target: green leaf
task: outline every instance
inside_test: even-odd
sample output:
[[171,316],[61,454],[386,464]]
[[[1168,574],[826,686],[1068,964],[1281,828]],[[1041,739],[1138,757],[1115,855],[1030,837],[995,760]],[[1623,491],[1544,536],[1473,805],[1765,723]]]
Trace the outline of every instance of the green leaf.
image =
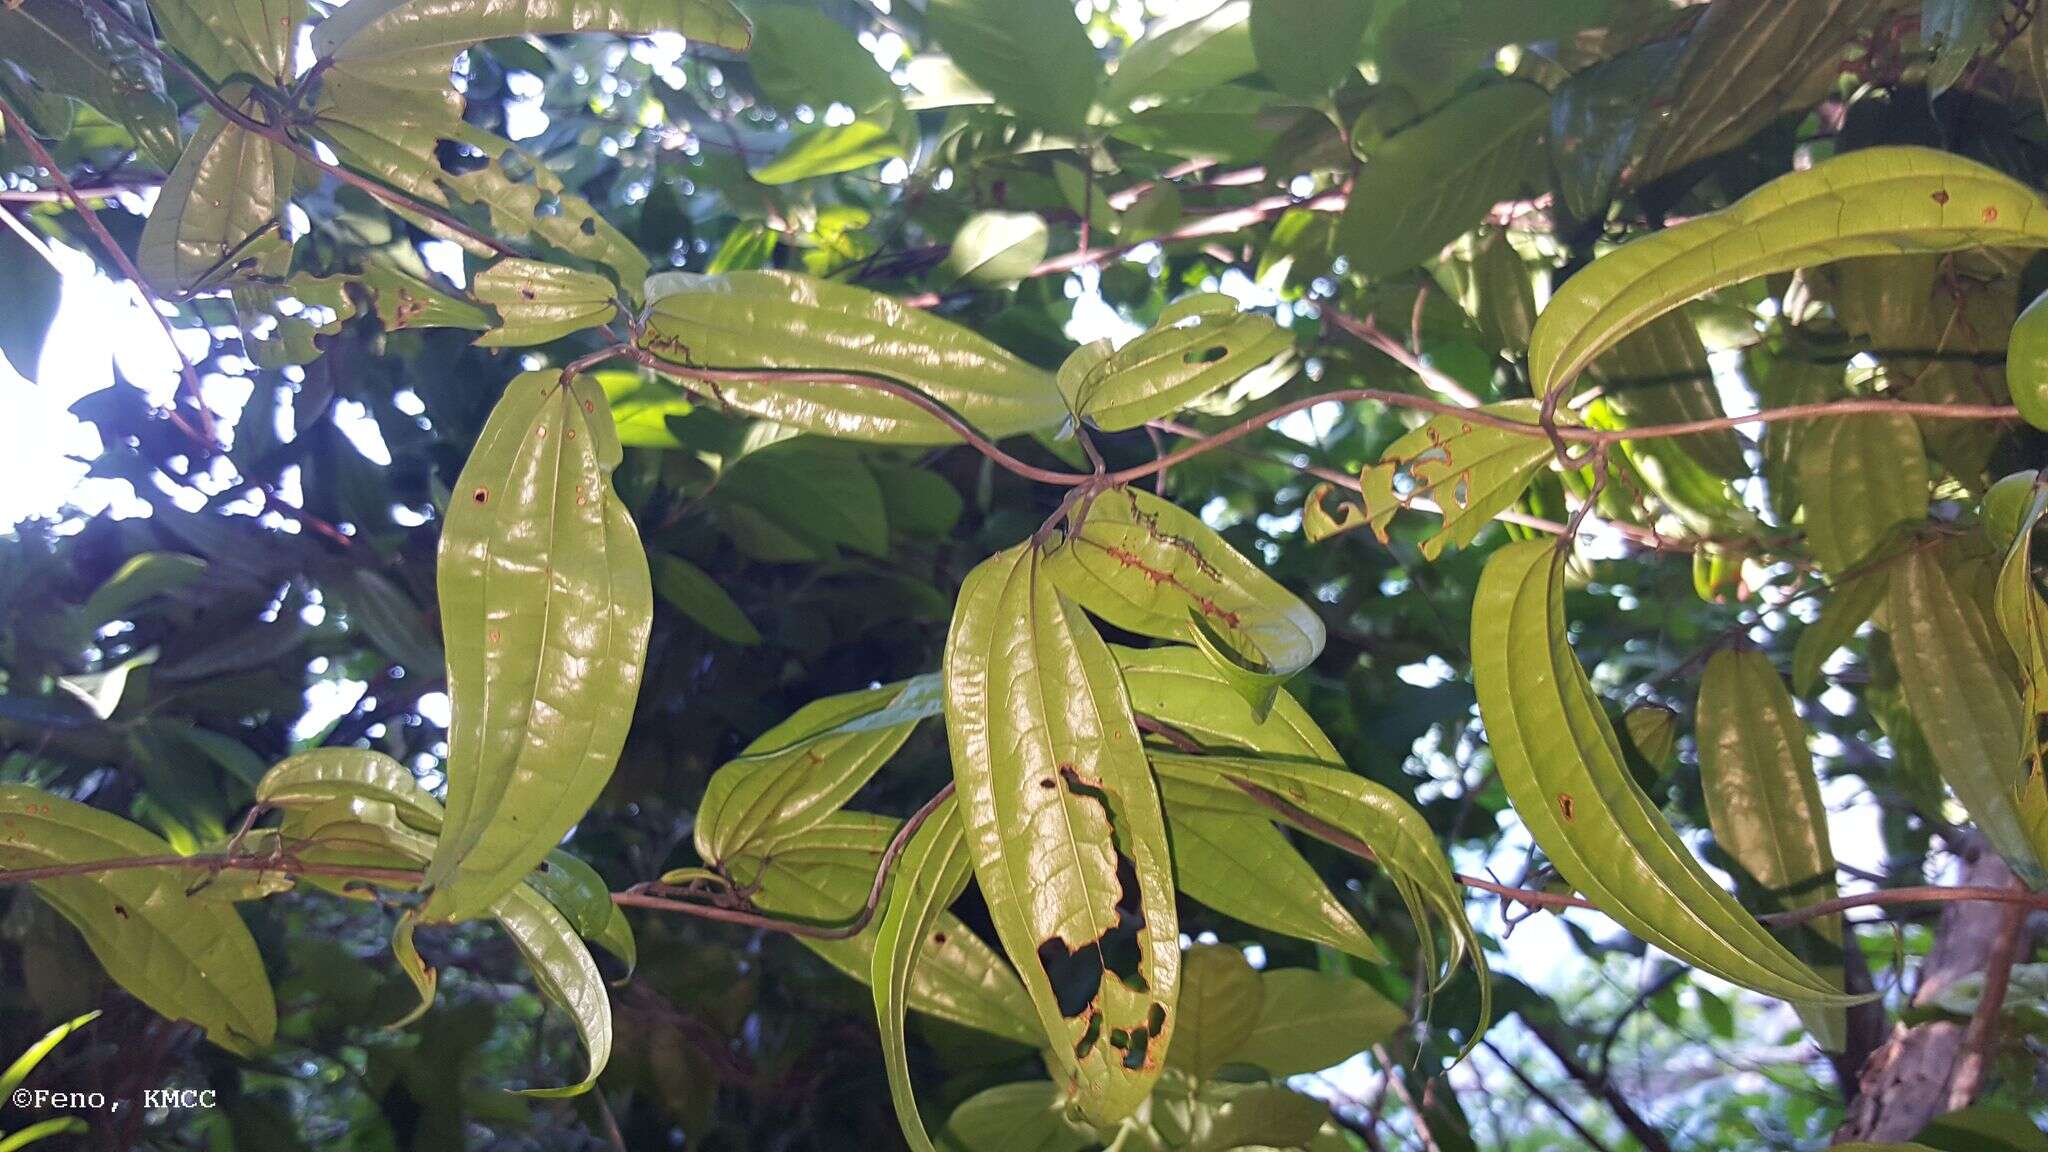
[[2030,486],[2023,490],[2027,502],[1994,584],[1994,617],[2018,661],[2022,691],[2022,729],[2021,760],[2025,767],[2025,779],[2016,786],[2015,807],[2037,859],[2048,867],[2048,607],[2031,575],[2031,556],[2035,532],[2048,506],[2048,493],[2036,473]]
[[1834,417],[1813,422],[1800,439],[1799,490],[1804,504],[1808,541],[1816,559],[1830,572],[1843,573],[1869,556],[1895,527],[1925,520],[1929,505],[1929,469],[1919,430],[1909,418],[1886,413]]
[[316,337],[336,335],[344,321],[354,316],[358,307],[347,291],[351,279],[343,276],[323,278],[300,273],[284,281],[242,282],[232,284],[232,295],[246,351],[260,367],[274,369],[313,362],[322,352]]
[[857,120],[843,125],[820,125],[796,134],[787,148],[772,161],[752,171],[753,178],[761,184],[779,185],[816,177],[858,170],[904,156],[902,145],[883,125],[867,120]]
[[1494,203],[1514,197],[1541,163],[1540,136],[1549,114],[1549,97],[1540,87],[1509,81],[1478,89],[1373,148],[1353,185],[1337,236],[1337,250],[1348,259],[1354,272],[1377,280],[1433,259],[1441,249],[1479,224]]
[[743,854],[772,857],[784,839],[807,830],[848,802],[901,747],[920,721],[942,714],[943,699],[939,677],[928,674],[886,686],[814,700],[749,744],[740,756],[714,772],[697,811],[694,833],[698,854],[714,864]]
[[1027,277],[1044,258],[1050,241],[1045,221],[1037,214],[989,211],[972,215],[954,235],[944,268],[955,281],[983,287],[1008,286]]
[[[1493,517],[1513,506],[1554,453],[1548,437],[1516,433],[1454,415],[1437,415],[1388,446],[1378,461],[1361,472],[1362,505],[1342,504],[1333,518],[1323,506],[1332,485],[1320,484],[1309,494],[1305,512],[1305,533],[1312,543],[1368,524],[1383,543],[1388,540],[1387,526],[1401,507],[1438,511],[1443,517],[1441,527],[1421,542],[1422,554],[1433,562],[1447,546],[1468,546]],[[1540,405],[1534,400],[1509,400],[1476,410],[1490,415],[1532,425],[1538,422]]]
[[358,568],[349,573],[345,607],[351,623],[360,627],[384,654],[406,668],[418,673],[431,674],[442,666],[444,657],[420,606],[388,579],[369,568]]
[[1377,1044],[1388,1042],[1408,1026],[1407,1012],[1362,981],[1345,975],[1302,969],[1275,969],[1261,973],[1262,995],[1258,1014],[1243,1043],[1229,1055],[1229,1062],[1256,1065],[1275,1078],[1326,1070]]
[[646,560],[630,516],[609,482],[621,455],[604,396],[591,381],[543,371],[521,374],[505,389],[455,486],[442,539],[438,579],[451,709],[447,826],[427,875],[427,919],[463,919],[483,913],[576,824],[611,776],[633,715],[650,630],[652,595]]
[[0,354],[21,378],[36,380],[45,342],[61,303],[63,281],[59,272],[37,251],[18,236],[12,228],[0,227],[0,293],[4,293],[10,306],[0,317]]
[[2048,247],[2048,218],[2031,189],[1991,169],[1957,156],[1923,148],[1886,146],[1860,149],[1773,180],[1727,208],[1633,241],[1598,259],[1561,286],[1539,319],[1529,352],[1532,389],[1539,396],[1563,386],[1627,334],[1703,293],[1757,277],[1849,257],[1999,246],[2023,248]]
[[1795,646],[1792,664],[1793,685],[1801,695],[1812,695],[1826,660],[1847,643],[1885,600],[1889,584],[1889,566],[1880,564],[1861,568],[1839,579],[1823,602],[1817,619],[1802,631]]
[[674,556],[658,555],[652,559],[652,579],[656,594],[717,637],[732,643],[750,647],[761,643],[761,635],[739,606],[709,575],[695,565]]
[[75,1031],[96,1019],[103,1013],[99,1010],[93,1010],[58,1025],[50,1030],[26,1049],[0,1073],[0,1098],[7,1098],[48,1055]]
[[833,102],[843,103],[860,114],[874,113],[898,101],[898,91],[888,75],[850,29],[822,12],[801,5],[757,5],[752,13],[753,45],[747,59],[756,86],[779,107],[789,111],[803,105],[821,111]]
[[2044,292],[2020,313],[2011,330],[2006,366],[2008,383],[2013,403],[2019,408],[2021,416],[2035,428],[2048,429],[2048,292]]
[[1997,47],[2005,10],[2002,0],[1923,0],[1920,18],[1922,40],[1934,57],[1926,78],[1930,96],[1938,96],[1955,84],[1980,51]]
[[299,28],[307,19],[307,5],[301,0],[152,0],[149,6],[166,41],[206,76],[218,83],[240,77],[281,89],[289,88],[297,74],[294,57]]
[[936,931],[945,909],[963,894],[973,869],[965,848],[964,829],[955,799],[948,797],[934,810],[905,846],[875,936],[870,983],[873,991],[891,1095],[899,1125],[915,1152],[934,1152],[917,1108],[909,1072],[904,1020],[917,959],[927,948],[944,949],[953,939],[942,930]]
[[1261,70],[1278,89],[1301,98],[1318,98],[1354,74],[1363,54],[1362,42],[1371,11],[1366,0],[1251,0],[1250,37]]
[[[170,1019],[196,1022],[214,1044],[244,1056],[270,1046],[276,1030],[276,1010],[269,980],[253,939],[232,907],[189,894],[194,875],[181,867],[109,871],[35,881],[34,891],[78,930],[109,976],[153,1010]],[[0,867],[26,869],[113,859],[172,855],[172,847],[161,838],[117,816],[24,785],[0,784]]]
[[481,330],[493,326],[490,314],[475,304],[442,291],[430,284],[383,263],[373,263],[364,269],[359,283],[371,294],[378,320],[389,331],[442,327]]
[[1167,1057],[1167,1064],[1199,1080],[1206,1079],[1235,1055],[1252,1035],[1258,1023],[1263,994],[1261,978],[1237,949],[1221,945],[1197,945],[1182,956],[1181,1029]]
[[824,546],[842,545],[875,557],[886,557],[889,545],[886,505],[878,482],[855,446],[809,437],[794,437],[745,454],[721,476],[716,496],[723,505],[742,504],[805,541]]
[[[183,297],[246,271],[278,275],[288,261],[289,245],[282,236],[283,216],[290,195],[296,158],[292,153],[208,111],[175,167],[167,177],[142,232],[136,255],[137,268],[160,293]],[[262,121],[264,108],[252,98],[241,101],[241,111]]]
[[[1176,1028],[1180,953],[1165,824],[1127,697],[1110,652],[1085,616],[1053,587],[1034,544],[1028,541],[975,567],[961,589],[944,661],[947,729],[976,875],[1005,950],[1024,977],[1060,1075],[1073,1083],[1078,1109],[1095,1124],[1111,1124],[1130,1114],[1150,1093]],[[1133,869],[1135,891],[1125,893],[1119,867]]]
[[1077,1152],[1103,1143],[1092,1129],[1070,1118],[1069,1101],[1056,1084],[1042,1079],[1001,1085],[982,1091],[955,1108],[947,1122],[947,1146],[977,1152]]
[[1144,635],[1197,643],[1214,655],[1218,666],[1262,716],[1284,681],[1309,665],[1322,650],[1326,630],[1316,613],[1234,549],[1195,515],[1135,487],[1104,491],[1085,507],[1085,515],[1043,562],[1044,572],[1061,594],[1118,627]]
[[676,449],[684,446],[670,424],[671,418],[685,417],[695,408],[688,393],[672,381],[660,376],[637,371],[600,371],[593,374],[606,392],[622,446]]
[[1102,104],[1121,113],[1129,110],[1135,102],[1157,103],[1203,91],[1250,74],[1257,67],[1248,19],[1251,7],[1243,0],[1198,0],[1167,10],[1162,19],[1147,22],[1144,33],[1125,50],[1102,92]]
[[[1803,721],[1767,654],[1723,649],[1710,658],[1702,675],[1697,711],[1702,785],[1710,824],[1717,844],[1748,874],[1770,911],[1792,910],[1831,899],[1838,893],[1827,819]],[[1794,932],[1795,949],[1813,961],[1823,976],[1840,988],[1843,929],[1839,915],[1810,922]],[[1846,1008],[1795,1006],[1804,1025],[1824,1051],[1841,1051],[1846,1039]]]
[[409,911],[400,916],[392,937],[391,946],[395,962],[413,985],[419,996],[418,1003],[404,1015],[385,1026],[392,1029],[403,1028],[415,1022],[431,1009],[438,986],[438,972],[425,961],[418,951],[415,939],[418,917]]
[[276,808],[306,810],[341,800],[362,799],[392,804],[397,817],[409,826],[425,833],[438,834],[446,817],[442,807],[405,766],[384,753],[366,749],[331,747],[308,750],[284,759],[266,773],[255,790],[257,803]]
[[77,1134],[81,1136],[90,1130],[85,1120],[73,1116],[51,1118],[35,1122],[0,1139],[0,1152],[17,1152],[52,1136]]
[[533,1097],[556,1098],[577,1096],[593,1087],[608,1061],[614,1038],[608,991],[596,964],[567,919],[542,895],[527,885],[517,884],[499,897],[490,910],[510,936],[533,973],[544,996],[569,1013],[588,1056],[588,1073],[581,1081],[564,1087],[521,1090],[519,1094]]
[[673,32],[699,43],[739,51],[748,49],[752,31],[745,17],[726,0],[620,0],[595,7],[563,0],[543,0],[515,5],[481,6],[440,4],[432,0],[375,0],[342,8],[314,29],[311,45],[318,59],[330,62],[328,84],[343,78],[367,79],[379,84],[429,93],[459,109],[460,96],[446,86],[450,68],[457,53],[483,41],[532,36],[598,32],[627,35]]
[[1792,955],[1711,879],[1627,771],[1617,738],[1567,640],[1563,609],[1564,557],[1548,539],[1507,544],[1487,561],[1473,609],[1474,679],[1495,765],[1518,815],[1564,879],[1637,935],[1696,967],[1738,984],[1795,1002],[1846,1003],[1850,999]]
[[755,379],[719,381],[716,397],[729,408],[804,431],[850,439],[929,445],[958,442],[957,433],[911,403],[859,385],[801,380],[803,370],[877,376],[909,385],[952,410],[985,434],[996,437],[1058,426],[1066,409],[1051,377],[968,330],[874,292],[783,272],[760,271],[704,278],[695,289],[662,297],[651,308],[639,346],[674,363],[746,373]]
[[82,613],[84,627],[95,632],[150,599],[178,591],[197,582],[208,566],[198,557],[172,552],[142,552],[132,556],[88,598]]
[[2048,1136],[2027,1114],[2016,1109],[1989,1104],[1978,1105],[1938,1116],[1916,1135],[1916,1141],[1940,1152],[2048,1152]]
[[1103,73],[1094,49],[1072,6],[1061,0],[932,0],[927,9],[927,26],[962,73],[1026,121],[1053,132],[1075,137],[1082,134]]
[[503,260],[475,276],[471,289],[476,298],[497,311],[501,324],[486,331],[476,342],[480,347],[518,347],[545,343],[578,331],[610,323],[618,313],[615,287],[602,276],[539,261],[513,258]]
[[1439,266],[1439,276],[1494,348],[1515,356],[1526,350],[1537,312],[1530,270],[1503,231],[1490,230],[1470,245],[1468,262],[1462,264],[1447,262]]
[[1130,429],[1175,412],[1292,352],[1292,334],[1262,313],[1240,310],[1234,298],[1218,293],[1202,293],[1184,298],[1165,308],[1152,328],[1113,352],[1102,341],[1074,352],[1061,367],[1057,385],[1072,413],[1109,432]]
[[[146,159],[168,170],[178,160],[180,141],[177,106],[167,93],[159,65],[132,37],[112,29],[98,12],[77,5],[40,3],[31,8],[24,4],[0,5],[0,43],[6,46],[5,58],[0,58],[0,81],[24,74],[31,90],[54,96],[75,99],[91,107],[128,132]],[[48,137],[61,138],[68,134],[63,124],[38,124]]]
[[[1601,390],[1601,396],[1624,428],[1693,422],[1726,416],[1704,344],[1694,326],[1682,313],[1674,312],[1654,320],[1623,339],[1587,371]],[[1715,475],[1727,479],[1742,479],[1750,474],[1739,437],[1731,429],[1688,436],[1635,442],[1635,447],[1654,456],[1674,450],[1683,451]]]
[[2002,645],[1992,633],[1993,623],[1972,592],[1970,574],[1949,568],[1959,561],[1934,548],[1920,548],[1907,553],[1893,567],[1885,614],[1904,695],[1932,751],[1942,777],[1998,854],[2032,887],[2048,883],[2048,867],[2035,858],[2016,799],[2026,774],[2021,760],[2025,737],[2021,697],[2001,666]]
[[[758,908],[774,914],[825,925],[845,924],[864,908],[880,863],[901,822],[891,817],[842,810],[799,833],[782,839],[771,856],[746,855],[726,862],[729,875],[741,887],[760,886],[751,899]],[[928,948],[910,974],[906,1001],[912,1009],[1023,1044],[1040,1042],[1028,995],[999,955],[958,919],[941,911]],[[838,940],[799,935],[799,942],[845,974],[864,983],[875,977],[879,924],[871,921],[855,936]]]
[[[1248,924],[1326,945],[1371,963],[1384,963],[1384,956],[1341,901],[1274,824],[1271,814],[1249,808],[1241,796],[1228,796],[1220,806],[1209,789],[1184,786],[1169,777],[1159,784],[1173,846],[1176,885],[1185,895],[1214,910]],[[1255,719],[1250,706],[1223,670],[1197,649],[1178,645],[1149,649],[1113,648],[1136,714],[1153,717],[1211,745],[1239,747],[1269,755],[1301,757],[1335,765],[1340,758],[1298,703],[1283,691],[1263,719]]]

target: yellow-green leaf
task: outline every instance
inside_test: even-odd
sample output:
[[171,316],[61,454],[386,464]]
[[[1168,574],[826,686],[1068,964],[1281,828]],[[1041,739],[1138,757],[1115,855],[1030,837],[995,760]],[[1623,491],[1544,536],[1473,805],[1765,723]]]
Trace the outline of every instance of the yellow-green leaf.
[[1199,1081],[1208,1078],[1241,1048],[1256,1029],[1264,994],[1259,973],[1253,969],[1239,950],[1223,945],[1197,945],[1184,955],[1181,999],[1181,1030],[1167,1058],[1169,1066],[1183,1070]]
[[1050,236],[1044,219],[1036,214],[992,211],[972,215],[954,235],[944,268],[955,280],[977,286],[1006,286],[1026,278],[1046,256]]
[[1815,422],[1800,438],[1799,490],[1804,503],[1808,541],[1816,559],[1830,572],[1842,573],[1870,555],[1894,527],[1925,519],[1929,504],[1929,469],[1919,430],[1910,418],[1885,412],[1831,418]]
[[610,777],[632,719],[651,624],[652,594],[647,562],[631,518],[609,482],[621,455],[605,398],[593,381],[542,371],[517,376],[496,406],[455,486],[440,548],[439,587],[451,709],[446,826],[428,873],[427,919],[463,919],[481,914],[531,870],[582,816]]
[[1165,308],[1152,328],[1112,352],[1099,343],[1079,349],[1060,367],[1058,387],[1074,415],[1110,432],[1130,429],[1179,410],[1249,374],[1264,369],[1292,351],[1292,334],[1262,313],[1241,310],[1233,298],[1216,292],[1186,297]]
[[1180,949],[1166,832],[1159,800],[1124,688],[1110,652],[1086,617],[1053,586],[1030,540],[974,568],[962,586],[944,661],[947,728],[975,872],[1005,950],[1024,977],[1060,1077],[1071,1086],[1081,1113],[1099,1125],[1119,1122],[1149,1096],[1177,1026]]
[[540,893],[520,883],[500,896],[490,910],[513,940],[545,996],[570,1014],[588,1057],[588,1073],[582,1080],[568,1086],[521,1090],[522,1095],[547,1098],[576,1096],[592,1088],[608,1061],[614,1039],[608,991],[597,966],[570,923]]
[[1473,608],[1474,683],[1497,770],[1518,815],[1566,881],[1639,936],[1689,963],[1736,983],[1796,1002],[1845,1003],[1843,993],[1792,955],[1712,880],[1629,774],[1615,733],[1568,643],[1563,609],[1564,557],[1549,540],[1509,544],[1488,559]]
[[1348,976],[1305,969],[1271,969],[1260,974],[1262,989],[1260,1011],[1243,1043],[1230,1055],[1230,1062],[1256,1065],[1275,1078],[1321,1071],[1391,1039],[1409,1024],[1407,1012],[1362,981]]
[[1706,292],[1756,277],[1850,257],[1995,246],[2026,248],[2048,247],[2048,218],[2032,189],[1992,169],[1955,155],[1918,147],[1890,146],[1857,150],[1777,178],[1727,208],[1634,241],[1602,257],[1564,283],[1539,318],[1530,351],[1531,386],[1539,396],[1566,385],[1603,352],[1651,320]]
[[[205,289],[239,273],[252,270],[274,275],[283,272],[291,248],[282,235],[283,214],[290,195],[296,158],[292,153],[208,111],[175,167],[166,178],[137,245],[136,267],[153,286],[166,295],[181,296]],[[265,111],[254,99],[245,99],[240,110],[260,121]]]
[[[1805,731],[1793,700],[1766,654],[1755,651],[1722,650],[1710,658],[1702,675],[1698,704],[1700,768],[1709,820],[1716,842],[1746,872],[1772,910],[1790,910],[1831,899],[1837,892],[1827,818]],[[1807,955],[1828,980],[1840,988],[1843,928],[1839,916],[1830,916],[1794,929],[1795,950]],[[1794,1006],[1821,1048],[1839,1052],[1846,1040],[1846,1009],[1839,1006]]]
[[151,0],[149,7],[165,40],[216,84],[239,76],[283,90],[289,88],[297,75],[294,56],[300,26],[307,18],[305,0]]
[[421,832],[438,834],[444,819],[444,809],[402,763],[379,751],[346,747],[325,747],[298,753],[279,762],[266,773],[256,788],[256,802],[265,806],[289,809],[305,809],[332,801],[356,797],[392,803],[400,819]]
[[[215,1044],[246,1056],[271,1045],[276,1029],[276,1008],[269,980],[254,941],[232,906],[189,893],[196,874],[182,867],[116,870],[35,881],[35,893],[77,928],[110,977],[152,1009],[170,1019],[196,1022]],[[0,867],[21,869],[173,854],[170,844],[121,817],[24,785],[0,784]]]
[[611,282],[598,275],[540,261],[512,258],[501,261],[475,276],[472,290],[477,299],[497,310],[501,324],[486,331],[476,342],[481,347],[514,347],[545,343],[577,331],[607,324],[617,315],[616,292]]
[[2048,867],[2048,606],[2031,574],[2032,545],[2037,528],[2048,507],[2048,487],[2042,484],[2037,473],[2024,491],[2025,507],[2014,532],[1995,584],[1994,612],[2002,633],[2018,659],[2023,703],[2021,759],[2026,777],[2016,787],[2016,805],[2021,822],[2038,860]]
[[926,14],[928,29],[961,72],[1025,120],[1050,131],[1074,135],[1081,133],[1101,80],[1102,69],[1092,45],[1072,6],[1060,0],[933,0]]
[[1824,664],[1833,654],[1847,643],[1885,600],[1889,583],[1889,565],[1874,564],[1847,574],[1830,589],[1817,618],[1801,632],[1793,652],[1792,675],[1794,687],[1802,695],[1810,695],[1817,684]]
[[780,185],[811,178],[853,171],[902,157],[902,143],[881,124],[867,120],[856,120],[842,125],[819,125],[796,134],[786,149],[773,160],[752,171],[752,177],[762,185]]
[[[916,964],[928,949],[941,951],[957,941],[942,927],[945,908],[961,896],[973,872],[965,847],[964,829],[955,798],[949,797],[936,807],[903,849],[875,937],[870,982],[872,986],[893,1105],[905,1138],[916,1152],[935,1152],[917,1109],[909,1072],[904,1023]],[[1026,998],[1023,1016],[1029,1043],[1037,1040]]]
[[2036,428],[2048,429],[2048,293],[2043,293],[2022,311],[2012,327],[2006,363],[2007,379],[2013,401],[2026,421]]

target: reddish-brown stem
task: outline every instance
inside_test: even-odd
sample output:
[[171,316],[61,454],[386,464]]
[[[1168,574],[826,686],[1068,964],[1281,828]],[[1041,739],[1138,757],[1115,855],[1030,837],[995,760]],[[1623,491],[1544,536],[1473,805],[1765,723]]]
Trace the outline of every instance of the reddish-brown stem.
[[[1386,355],[1420,378],[1433,390],[1468,408],[1480,406],[1479,398],[1455,380],[1430,365],[1404,345],[1378,327],[1374,318],[1369,316],[1362,320],[1350,316],[1331,308],[1325,308],[1323,314],[1333,325]],[[1418,308],[1423,297],[1418,293]]]
[[161,309],[161,304],[121,245],[113,238],[86,199],[77,192],[62,169],[18,111],[4,99],[0,97],[0,119],[25,146],[36,163],[48,172],[60,195],[78,212],[106,255],[131,282],[162,331],[180,367],[180,392],[195,409],[199,423],[196,428],[187,422],[174,404],[170,410],[171,422],[204,450],[218,455],[220,449],[210,413],[204,403],[196,369],[177,344],[174,329]]

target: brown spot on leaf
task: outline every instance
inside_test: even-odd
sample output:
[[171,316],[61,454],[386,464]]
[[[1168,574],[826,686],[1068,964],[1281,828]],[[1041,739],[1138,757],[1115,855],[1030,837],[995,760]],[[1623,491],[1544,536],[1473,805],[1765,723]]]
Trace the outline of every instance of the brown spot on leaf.
[[1944,190],[1938,190],[1931,194],[1931,199],[1938,205],[1945,205],[1949,200],[1949,194]]
[[472,498],[475,503],[480,505],[487,503],[489,496],[488,489],[480,486],[473,491]]
[[1568,823],[1574,820],[1576,807],[1575,800],[1569,793],[1559,793],[1558,798],[1558,806],[1562,819]]
[[1993,223],[1998,219],[1999,213],[1996,206],[1987,205],[1982,211],[1981,216],[1982,221],[1987,224]]

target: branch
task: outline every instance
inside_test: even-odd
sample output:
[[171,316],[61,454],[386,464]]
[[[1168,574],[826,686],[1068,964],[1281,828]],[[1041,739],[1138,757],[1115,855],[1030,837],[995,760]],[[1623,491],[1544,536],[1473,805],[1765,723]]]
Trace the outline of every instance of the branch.
[[[1467,408],[1478,407],[1482,401],[1460,383],[1428,364],[1395,339],[1379,328],[1371,315],[1360,321],[1333,308],[1324,308],[1323,314],[1332,324],[1392,359],[1420,378],[1431,388]],[[1418,293],[1418,306],[1423,297]]]
[[1545,1029],[1523,1017],[1522,1023],[1551,1053],[1570,1077],[1606,1103],[1624,1127],[1647,1152],[1673,1152],[1671,1145],[1658,1128],[1648,1121],[1618,1089],[1602,1078],[1597,1078],[1568,1051],[1567,1047]]
[[131,282],[162,331],[180,367],[180,394],[195,407],[200,425],[196,428],[189,424],[172,404],[169,419],[202,449],[216,455],[221,453],[210,411],[205,407],[196,370],[177,343],[173,328],[161,309],[161,304],[121,245],[108,232],[95,210],[85,201],[18,111],[4,99],[0,97],[0,121],[22,141],[36,163],[48,171],[60,194],[81,216],[105,254]]
[[1482,1039],[1481,1044],[1529,1093],[1544,1104],[1571,1128],[1586,1146],[1599,1152],[1609,1152],[1608,1147],[1580,1123],[1577,1118],[1554,1097],[1538,1085],[1513,1062],[1508,1059],[1490,1040]]
[[1959,1054],[1949,1086],[1947,1110],[1954,1111],[1969,1107],[1981,1091],[1997,1043],[2000,1018],[2009,989],[2012,971],[2025,935],[2026,908],[2019,906],[2009,906],[1999,926],[1986,961],[1984,984],[1977,1006],[1959,1044]]

